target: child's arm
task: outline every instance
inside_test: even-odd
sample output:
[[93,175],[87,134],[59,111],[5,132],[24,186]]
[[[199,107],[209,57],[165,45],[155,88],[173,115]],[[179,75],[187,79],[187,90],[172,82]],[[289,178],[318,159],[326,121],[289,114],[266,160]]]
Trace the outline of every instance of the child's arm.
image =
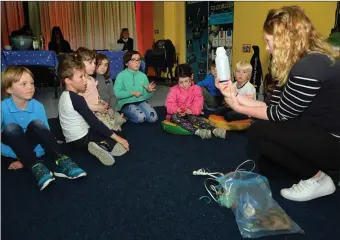
[[107,103],[105,104],[92,104],[88,103],[88,106],[91,111],[94,112],[104,113],[107,109],[108,105]]
[[124,87],[124,83],[123,74],[121,73],[119,74],[118,74],[114,84],[114,93],[117,99],[121,99],[128,98],[132,96],[133,96],[132,92],[126,90],[125,85]]
[[[147,99],[148,99],[152,97],[153,93],[154,92],[148,92],[146,88],[143,87],[143,91],[142,94],[146,100]],[[144,79],[143,86],[148,86],[150,84],[148,79],[146,75],[144,73]]]
[[173,86],[173,88],[171,88],[168,94],[166,99],[165,104],[167,110],[167,114],[171,114],[170,115],[178,112],[179,108],[177,104],[177,100],[176,91]]
[[[208,75],[205,77],[206,78],[196,84],[197,86],[206,87],[210,86],[211,85],[211,78],[213,77],[212,75]],[[213,80],[212,84],[214,84],[214,82]]]
[[109,138],[115,133],[115,131],[110,129],[102,122],[97,118],[88,106],[84,98],[75,93],[71,91],[69,92],[71,101],[74,109],[83,117],[92,129],[93,129],[102,135]]
[[38,120],[41,120],[45,125],[48,129],[50,129],[47,118],[47,115],[44,107],[39,101],[40,105],[39,103],[39,109],[37,109],[38,117],[37,121]]
[[200,115],[203,109],[203,104],[204,98],[203,100],[202,90],[199,87],[195,88],[195,89],[193,93],[196,95],[194,95],[194,99],[192,105],[189,109],[190,109],[193,115]]

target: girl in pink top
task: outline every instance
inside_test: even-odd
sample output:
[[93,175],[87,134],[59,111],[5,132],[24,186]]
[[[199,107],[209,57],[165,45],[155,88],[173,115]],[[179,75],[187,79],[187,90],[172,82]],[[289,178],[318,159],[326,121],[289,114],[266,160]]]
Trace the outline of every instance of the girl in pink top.
[[167,111],[167,115],[166,119],[178,125],[186,130],[195,134],[203,139],[206,138],[211,138],[211,133],[220,138],[226,138],[226,129],[216,128],[212,126],[203,118],[199,116],[203,109],[203,100],[202,91],[200,87],[195,85],[193,81],[192,82],[193,75],[191,67],[187,64],[181,64],[176,67],[175,74],[178,81],[178,84],[171,88],[168,94],[165,104]]
[[96,69],[96,53],[86,48],[81,47],[77,49],[76,54],[78,60],[83,62],[85,66],[85,70],[86,72],[85,76],[87,81],[85,93],[79,93],[79,95],[82,95],[87,103],[90,109],[94,112],[98,119],[102,121],[107,127],[116,131],[121,131],[121,126],[127,121],[119,113],[115,112],[112,108],[107,105],[109,104],[100,99],[99,93],[97,87],[98,81],[94,79],[91,75],[93,75]]

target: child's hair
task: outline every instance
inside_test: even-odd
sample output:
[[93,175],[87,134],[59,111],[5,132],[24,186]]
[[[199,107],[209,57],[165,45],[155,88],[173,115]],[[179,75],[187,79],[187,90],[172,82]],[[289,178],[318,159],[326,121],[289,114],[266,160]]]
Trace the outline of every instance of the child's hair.
[[216,64],[215,60],[210,60],[209,65],[209,69],[214,68],[216,68]]
[[12,87],[13,83],[19,82],[23,74],[24,73],[28,73],[34,80],[34,76],[33,74],[28,68],[20,66],[8,66],[4,71],[2,74],[2,81],[1,88],[2,96],[2,100],[9,96],[10,94],[7,93],[6,90],[7,89],[11,87]]
[[140,56],[141,56],[139,52],[134,50],[129,50],[131,51],[127,51],[124,55],[123,58],[123,62],[124,66],[131,60],[133,55],[138,54]]
[[64,84],[65,79],[68,78],[70,79],[73,78],[74,72],[74,70],[84,70],[85,68],[83,61],[81,61],[74,55],[76,54],[70,54],[60,63],[58,69],[59,77]]
[[129,32],[128,28],[122,28],[120,36],[120,38],[123,38],[123,34],[124,32],[128,32],[129,34]]
[[110,62],[107,56],[103,54],[97,54],[96,57],[96,69],[98,69],[98,68],[102,62],[103,60],[107,60],[108,62],[108,66],[107,70],[104,75],[104,76],[106,80],[110,78]]
[[248,77],[247,81],[249,81],[251,77],[252,73],[252,65],[246,61],[242,60],[238,62],[237,61],[235,68],[235,72],[240,69],[243,70],[244,70],[248,73]]
[[181,78],[191,77],[189,78],[191,78],[193,74],[192,71],[192,69],[189,64],[180,64],[176,67],[175,72],[175,77],[178,81],[180,77]]
[[77,57],[78,61],[90,61],[96,58],[96,52],[84,47],[80,47],[76,50],[75,55]]

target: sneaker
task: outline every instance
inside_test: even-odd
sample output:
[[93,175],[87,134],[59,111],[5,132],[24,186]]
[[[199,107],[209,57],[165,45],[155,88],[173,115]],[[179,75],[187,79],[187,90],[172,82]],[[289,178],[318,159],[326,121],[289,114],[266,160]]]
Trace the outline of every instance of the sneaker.
[[211,130],[203,129],[197,129],[195,133],[195,135],[196,135],[202,138],[203,139],[210,139],[211,137]]
[[57,166],[55,171],[54,174],[55,176],[60,177],[71,179],[75,179],[86,176],[87,174],[83,169],[79,168],[77,164],[73,162],[73,160],[67,156],[65,155],[64,155],[56,161]]
[[124,155],[127,151],[127,149],[123,147],[125,146],[121,145],[123,144],[117,143],[114,147],[110,153],[113,156],[120,156]]
[[54,179],[51,171],[42,163],[37,163],[32,167],[32,171],[38,183],[38,185],[40,189],[41,190],[45,189],[51,182],[55,180],[55,177]]
[[335,192],[335,186],[333,180],[327,175],[323,173],[323,176],[316,180],[316,179],[301,180],[298,184],[294,184],[291,188],[283,189],[280,192],[283,197],[290,200],[295,201],[307,201],[320,197],[324,196],[329,195]]
[[109,166],[113,165],[115,162],[114,157],[113,157],[105,146],[99,143],[91,142],[89,142],[88,147],[88,151],[103,163],[104,165]]
[[226,129],[220,128],[216,128],[211,132],[215,135],[213,136],[224,139],[226,138]]

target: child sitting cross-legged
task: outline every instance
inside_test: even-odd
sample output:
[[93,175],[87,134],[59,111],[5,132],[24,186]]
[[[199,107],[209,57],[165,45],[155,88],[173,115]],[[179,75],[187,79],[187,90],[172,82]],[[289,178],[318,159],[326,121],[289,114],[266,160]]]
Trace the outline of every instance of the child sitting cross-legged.
[[151,98],[153,94],[156,90],[156,84],[153,82],[149,83],[147,76],[143,72],[139,71],[140,67],[141,57],[138,51],[131,50],[133,51],[128,51],[124,54],[123,59],[124,64],[127,68],[123,71],[118,74],[115,81],[114,86],[114,92],[118,102],[116,110],[119,111],[121,110],[127,118],[129,122],[136,123],[142,123],[146,121],[153,123],[157,121],[158,117],[155,109],[146,101]]
[[[105,60],[100,60],[100,65],[96,67],[96,53],[93,51],[86,48],[81,47],[77,49],[76,54],[77,60],[83,62],[85,66],[85,77],[87,82],[87,86],[85,92],[81,92],[78,94],[84,97],[90,109],[94,112],[98,119],[102,121],[107,127],[116,131],[121,130],[121,126],[127,121],[120,114],[113,110],[109,103],[100,98],[98,89],[98,85],[102,86],[104,80],[102,79],[104,74],[108,71],[108,64],[105,70]],[[95,74],[94,73],[96,69],[97,76],[95,80],[91,75]]]
[[41,190],[47,187],[51,182],[55,180],[51,172],[44,164],[45,152],[56,165],[54,175],[58,177],[62,177],[70,179],[74,179],[88,175],[83,170],[66,155],[62,152],[56,140],[50,131],[44,107],[42,104],[33,98],[35,90],[33,75],[29,69],[19,66],[9,66],[4,71],[2,77],[2,96],[4,99],[1,103],[1,155],[11,160],[8,169],[13,170],[19,169],[24,167],[33,173]]
[[61,79],[65,82],[66,90],[61,94],[58,106],[60,124],[67,143],[72,145],[77,148],[87,150],[105,165],[113,165],[115,161],[113,156],[120,156],[130,149],[127,141],[116,134],[114,130],[108,128],[103,122],[99,120],[91,110],[83,97],[78,94],[81,92],[85,92],[87,82],[86,79],[85,66],[83,62],[77,60],[76,56],[70,56],[59,65],[59,74]]
[[171,88],[166,99],[165,105],[167,110],[167,119],[174,123],[175,123],[184,129],[195,134],[203,139],[206,138],[211,138],[212,133],[217,137],[225,139],[226,137],[226,130],[224,129],[214,127],[207,123],[205,119],[198,116],[201,114],[203,107],[203,100],[202,91],[200,87],[194,84],[193,80],[192,82],[193,75],[191,67],[187,64],[181,64],[176,67],[175,74],[178,84]]

